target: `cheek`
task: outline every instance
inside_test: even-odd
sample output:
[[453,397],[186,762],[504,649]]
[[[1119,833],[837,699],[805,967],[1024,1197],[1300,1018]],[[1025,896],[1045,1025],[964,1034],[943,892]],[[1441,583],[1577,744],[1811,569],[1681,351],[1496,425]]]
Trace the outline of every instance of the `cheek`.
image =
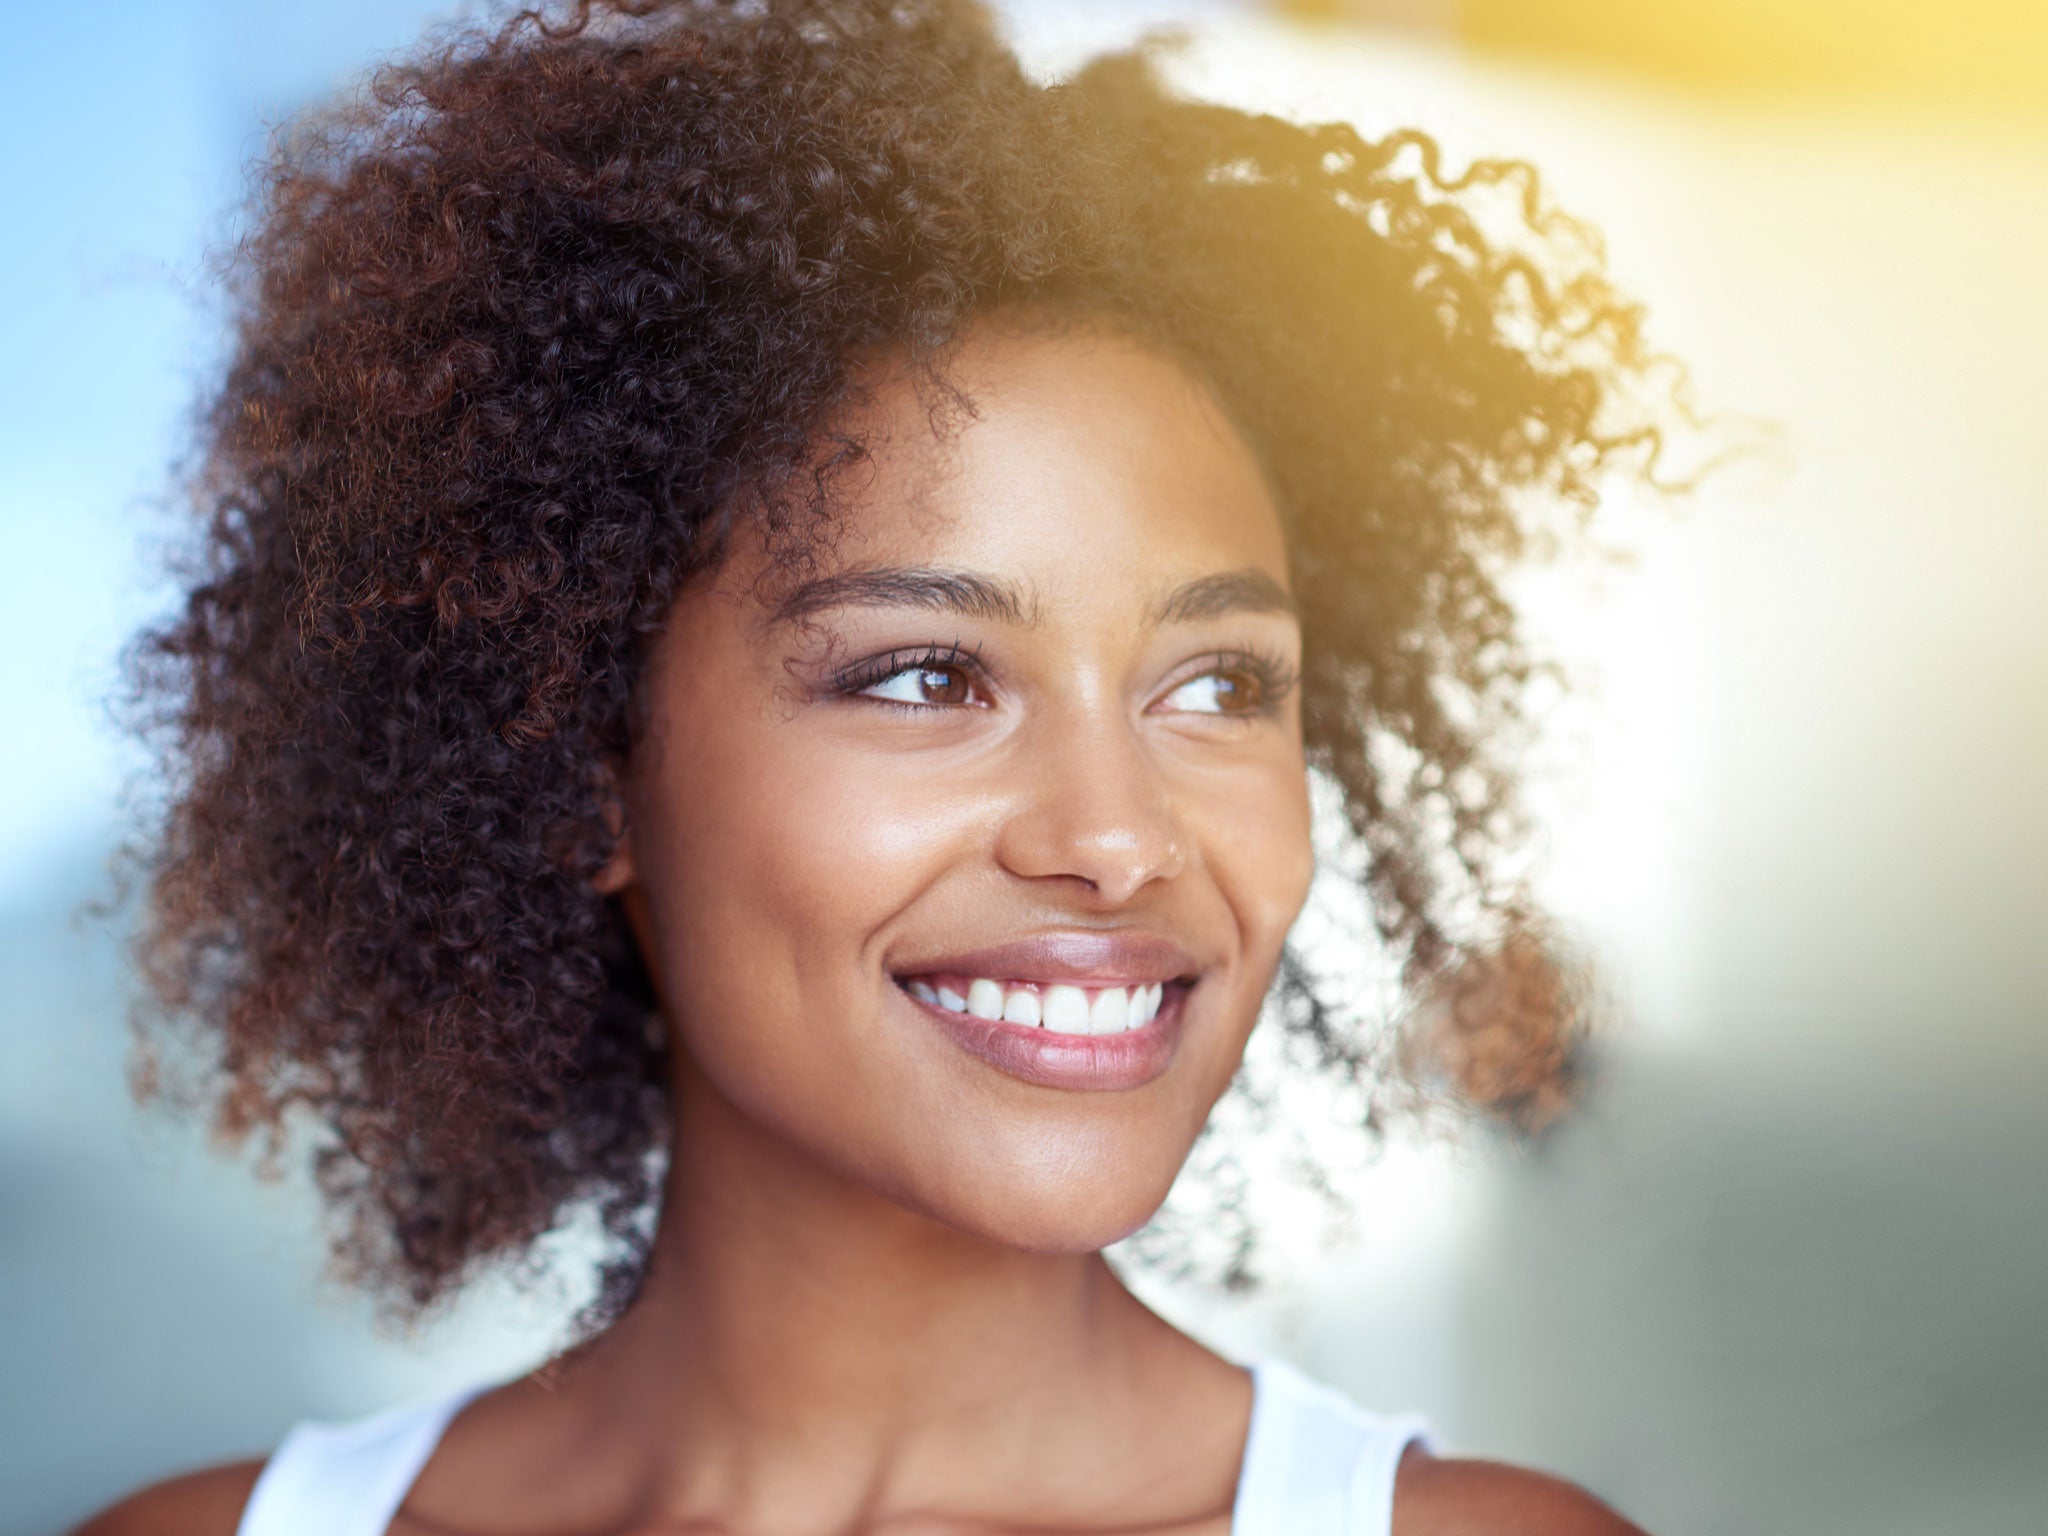
[[667,744],[662,761],[643,778],[635,854],[654,914],[664,988],[675,1023],[693,1053],[735,1097],[749,1098],[748,1081],[796,1086],[822,1074],[855,1070],[855,1047],[874,1043],[861,1024],[886,995],[876,942],[889,923],[953,862],[969,809],[945,797],[931,779],[777,721],[765,719]]
[[1201,839],[1210,873],[1232,913],[1248,964],[1269,969],[1277,963],[1280,947],[1306,901],[1314,871],[1310,801],[1305,763],[1296,755],[1276,754],[1272,761],[1253,765],[1205,788],[1197,800],[1203,820]]
[[1274,957],[1307,900],[1315,869],[1311,807],[1305,764],[1295,764],[1277,779],[1258,828],[1268,851],[1257,897],[1261,923],[1270,936]]
[[887,922],[950,865],[971,812],[945,791],[943,780],[911,772],[897,759],[794,739],[775,742],[727,766],[720,775],[730,787],[720,807],[707,802],[699,817],[699,839],[729,878],[720,882],[728,912],[769,943],[779,938],[789,946],[788,965],[797,972],[879,975],[879,962],[866,948]]

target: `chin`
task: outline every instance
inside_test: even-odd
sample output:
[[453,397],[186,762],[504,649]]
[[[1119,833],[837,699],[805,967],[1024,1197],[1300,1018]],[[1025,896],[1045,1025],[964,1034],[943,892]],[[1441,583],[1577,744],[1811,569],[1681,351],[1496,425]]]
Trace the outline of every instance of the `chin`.
[[1047,1257],[1081,1255],[1097,1252],[1110,1247],[1143,1228],[1158,1208],[1155,1203],[1136,1213],[1126,1213],[1120,1220],[1095,1223],[1081,1223],[1051,1215],[1044,1221],[1028,1223],[1011,1222],[1005,1226],[979,1228],[971,1234],[1000,1247]]
[[1171,1167],[1150,1169],[1143,1177],[1134,1177],[1127,1163],[1121,1176],[1054,1167],[1034,1170],[1035,1176],[1018,1176],[982,1183],[971,1189],[950,1189],[915,1204],[925,1215],[997,1245],[1035,1254],[1066,1255],[1094,1252],[1126,1238],[1150,1221],[1165,1199],[1180,1165],[1176,1161]]

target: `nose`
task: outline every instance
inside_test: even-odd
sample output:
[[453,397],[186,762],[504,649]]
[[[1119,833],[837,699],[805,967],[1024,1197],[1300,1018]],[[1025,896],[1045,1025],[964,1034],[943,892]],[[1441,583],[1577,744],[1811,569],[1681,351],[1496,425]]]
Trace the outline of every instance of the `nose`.
[[997,858],[1008,871],[1025,878],[1081,879],[1109,905],[1125,902],[1151,880],[1176,876],[1186,866],[1187,848],[1167,783],[1139,729],[1115,707],[1049,710],[1020,735],[1019,748],[1006,768],[1017,776],[1015,797],[999,831]]

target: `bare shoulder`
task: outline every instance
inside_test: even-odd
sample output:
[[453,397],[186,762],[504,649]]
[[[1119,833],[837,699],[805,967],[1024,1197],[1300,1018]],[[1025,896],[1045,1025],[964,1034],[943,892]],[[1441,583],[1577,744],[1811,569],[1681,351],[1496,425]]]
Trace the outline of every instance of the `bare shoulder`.
[[153,1483],[125,1496],[75,1527],[68,1536],[233,1536],[264,1461],[260,1458],[198,1469]]
[[1416,1446],[1403,1457],[1398,1479],[1392,1536],[1647,1536],[1642,1530],[1582,1488],[1558,1478],[1513,1465],[1491,1461],[1431,1456]]

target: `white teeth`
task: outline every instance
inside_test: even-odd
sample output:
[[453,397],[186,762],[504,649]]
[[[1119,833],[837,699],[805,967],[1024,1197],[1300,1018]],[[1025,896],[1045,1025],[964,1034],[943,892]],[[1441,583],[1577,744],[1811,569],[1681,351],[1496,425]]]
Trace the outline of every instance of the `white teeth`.
[[1052,985],[1042,994],[1043,1024],[1049,1029],[1070,1033],[1094,1033],[1087,996],[1080,988],[1069,985]]
[[1089,1012],[1089,1028],[1092,1033],[1099,1034],[1118,1032],[1126,1028],[1130,1020],[1129,998],[1125,988],[1107,988],[1097,995]]
[[972,978],[964,997],[947,984],[936,985],[919,978],[905,981],[906,990],[922,1001],[989,1021],[999,1020],[1074,1035],[1105,1035],[1144,1027],[1156,1017],[1163,1001],[1164,983],[1103,988],[1091,998],[1087,988],[1067,983],[1007,985],[993,978]]
[[1156,983],[1134,989],[1130,1010],[1129,1028],[1140,1028],[1149,1023],[1156,1016],[1163,994],[1163,984]]

